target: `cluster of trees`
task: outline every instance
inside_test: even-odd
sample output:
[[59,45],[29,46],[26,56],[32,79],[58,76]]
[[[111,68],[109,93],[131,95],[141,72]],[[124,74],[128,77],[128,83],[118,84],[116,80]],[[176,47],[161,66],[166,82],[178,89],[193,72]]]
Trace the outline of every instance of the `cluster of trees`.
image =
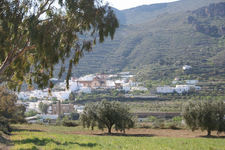
[[[104,100],[103,101],[95,103],[88,104],[85,108],[84,112],[81,116],[81,121],[84,127],[92,128],[93,129],[96,125],[100,129],[107,128],[110,135],[113,126],[117,131],[124,131],[127,129],[134,127],[134,120],[132,114],[129,113],[129,109],[127,106],[115,101],[112,102]],[[225,103],[222,101],[190,101],[184,105],[183,109],[182,116],[187,126],[191,128],[193,131],[199,129],[203,130],[207,130],[209,136],[211,135],[211,131],[217,131],[218,133],[225,132]],[[173,122],[177,123],[181,123],[182,117],[177,117],[173,118]]]
[[81,121],[84,127],[92,128],[92,129],[96,126],[100,129],[108,128],[108,132],[110,135],[113,125],[116,131],[120,131],[125,133],[125,129],[128,129],[134,127],[134,122],[132,114],[129,113],[129,109],[127,106],[115,101],[112,102],[104,100],[103,101],[95,103],[89,104],[85,107],[83,114],[81,116]]
[[77,95],[76,100],[80,101],[85,100],[97,100],[108,99],[112,99],[124,97],[125,91],[121,91],[114,89],[108,89],[110,90],[98,91],[94,91],[90,94],[86,93],[81,93]]
[[1,131],[8,134],[8,133],[12,131],[11,127],[10,126],[11,123],[21,123],[25,122],[25,107],[20,105],[18,105],[16,104],[17,100],[17,96],[8,91],[6,88],[0,87],[0,131]]
[[222,101],[189,101],[186,105],[185,103],[182,114],[186,124],[194,131],[194,130],[199,129],[203,130],[207,130],[209,136],[211,135],[211,131],[217,131],[218,133],[223,132],[225,132],[225,103]]

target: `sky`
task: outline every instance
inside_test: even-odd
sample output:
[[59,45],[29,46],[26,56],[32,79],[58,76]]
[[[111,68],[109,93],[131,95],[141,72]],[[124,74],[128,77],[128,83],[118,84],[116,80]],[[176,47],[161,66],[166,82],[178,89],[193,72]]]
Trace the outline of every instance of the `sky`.
[[110,6],[114,7],[120,10],[126,9],[142,5],[147,4],[151,4],[160,3],[169,2],[178,1],[176,0],[104,0],[108,2],[109,2]]

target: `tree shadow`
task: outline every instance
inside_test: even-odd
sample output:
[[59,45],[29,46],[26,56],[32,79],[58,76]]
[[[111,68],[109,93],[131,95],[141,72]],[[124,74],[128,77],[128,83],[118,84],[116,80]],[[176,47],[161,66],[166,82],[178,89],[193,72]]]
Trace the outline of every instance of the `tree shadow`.
[[0,136],[0,144],[2,144],[8,146],[12,146],[12,143],[9,139],[5,138],[1,133]]
[[45,132],[43,130],[39,130],[31,129],[26,129],[14,128],[13,131],[20,132]]
[[[60,146],[60,145],[65,146],[69,145],[74,144],[78,145],[82,147],[87,147],[92,148],[98,145],[97,143],[85,143],[71,142],[67,142],[61,143],[52,139],[46,138],[41,139],[37,138],[27,138],[29,139],[18,140],[12,141],[16,144],[29,144],[31,143],[35,145],[36,146],[45,146],[49,143],[53,143]],[[35,146],[32,150],[34,149],[35,150]]]
[[216,136],[212,135],[210,136],[206,135],[204,136],[198,136],[201,138],[211,138],[220,139],[224,139],[225,137],[225,136],[218,136],[220,135]]
[[39,150],[36,146],[32,146],[32,148],[21,148],[18,150]]
[[133,137],[153,137],[156,135],[152,134],[131,134],[117,133],[110,133],[112,134],[107,133],[104,133],[100,134],[95,134],[93,135],[102,136],[118,136]]
[[97,143],[85,143],[71,142],[66,142],[60,145],[67,145],[74,144],[78,145],[82,147],[87,147],[92,148],[98,145]]

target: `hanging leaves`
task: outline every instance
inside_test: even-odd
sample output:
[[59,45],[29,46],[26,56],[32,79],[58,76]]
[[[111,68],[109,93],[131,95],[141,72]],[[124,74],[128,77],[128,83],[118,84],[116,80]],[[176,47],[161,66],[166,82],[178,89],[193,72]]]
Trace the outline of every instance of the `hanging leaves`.
[[[71,75],[71,71],[74,65],[77,65],[85,50],[86,51],[90,52],[97,39],[101,42],[103,42],[105,38],[109,36],[112,38],[119,25],[115,15],[110,7],[102,4],[101,0],[23,0],[17,1],[5,0],[1,0],[0,5],[0,81],[7,81],[7,83],[13,85],[12,87],[16,89],[20,83],[24,81],[28,75],[30,79],[25,81],[30,81],[26,84],[37,84],[41,88],[43,88],[50,85],[49,79],[53,76],[54,66],[59,63],[64,63],[65,60],[69,60],[69,68],[67,71],[67,84]],[[62,65],[59,76],[60,78],[65,70],[64,65]],[[54,6],[57,2],[59,6]]]

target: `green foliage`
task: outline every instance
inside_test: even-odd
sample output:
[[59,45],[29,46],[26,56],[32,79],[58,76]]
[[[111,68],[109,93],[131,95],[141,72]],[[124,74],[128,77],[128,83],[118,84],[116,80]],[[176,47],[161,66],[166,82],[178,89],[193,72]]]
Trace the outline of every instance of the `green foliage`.
[[71,120],[78,120],[80,116],[79,113],[75,112],[71,112],[73,113],[70,113],[69,118]]
[[91,94],[85,93],[78,94],[80,95],[76,97],[78,98],[76,100],[80,101],[83,100],[95,100],[110,99],[114,99],[124,97],[125,92],[124,91],[120,91],[116,90],[113,89],[113,90],[96,91],[92,91],[92,93]]
[[16,105],[17,99],[16,95],[15,95],[11,93],[3,87],[0,87],[0,131],[3,131],[4,133],[8,133],[12,131],[11,127],[10,126],[11,123],[21,123],[25,122],[25,117],[24,112],[25,114],[25,108],[24,106]]
[[187,125],[193,130],[199,129],[200,128],[202,130],[207,130],[209,136],[210,134],[211,136],[211,131],[215,130],[219,132],[224,132],[225,130],[225,122],[224,118],[225,114],[225,106],[224,102],[220,101],[203,101],[197,102],[189,101],[188,103],[184,105],[183,112],[183,117]]
[[145,113],[148,112],[181,112],[182,110],[182,106],[184,102],[185,101],[181,101],[175,100],[177,101],[173,100],[175,101],[140,101],[130,102],[126,102],[129,106],[131,110],[132,113],[141,112]]
[[62,121],[62,125],[68,127],[74,127],[78,126],[77,122],[76,122],[72,120],[67,116],[65,116]]
[[38,106],[40,111],[42,112],[40,113],[47,114],[48,112],[49,105],[42,102],[40,102]]
[[81,116],[81,120],[83,124],[84,127],[91,127],[92,129],[96,126],[98,126],[98,128],[103,130],[106,127],[108,129],[108,133],[112,134],[111,133],[111,130],[113,126],[114,126],[116,130],[122,131],[125,132],[125,129],[129,128],[128,129],[133,127],[134,126],[134,122],[132,118],[132,116],[129,112],[129,111],[128,107],[125,106],[118,102],[111,102],[104,100],[102,101],[97,103],[89,104],[85,107],[83,114]]
[[183,118],[179,116],[177,116],[173,118],[172,117],[172,121],[175,123],[181,123],[182,119]]
[[79,125],[78,123],[77,125],[77,122],[70,120],[63,120],[62,125],[68,127],[75,127]]
[[37,115],[39,113],[35,110],[31,110],[25,113],[26,118],[27,117],[31,117]]
[[76,97],[76,93],[71,92],[69,96],[69,100],[74,101],[75,101]]
[[[113,38],[116,28],[118,28],[118,22],[112,10],[108,5],[104,5],[100,0],[42,0],[24,0],[20,1],[2,0],[0,2],[0,62],[0,83],[7,81],[10,88],[15,88],[20,87],[24,81],[31,86],[34,82],[41,88],[48,86],[52,88],[53,83],[48,80],[53,77],[55,64],[61,63],[58,75],[60,78],[64,72],[67,71],[66,78],[68,82],[73,66],[77,65],[84,52],[89,52],[92,50],[92,46],[96,44],[97,40],[101,43],[105,38],[109,36]],[[65,71],[65,60],[68,64],[68,68]],[[58,8],[54,7],[57,3]]]

